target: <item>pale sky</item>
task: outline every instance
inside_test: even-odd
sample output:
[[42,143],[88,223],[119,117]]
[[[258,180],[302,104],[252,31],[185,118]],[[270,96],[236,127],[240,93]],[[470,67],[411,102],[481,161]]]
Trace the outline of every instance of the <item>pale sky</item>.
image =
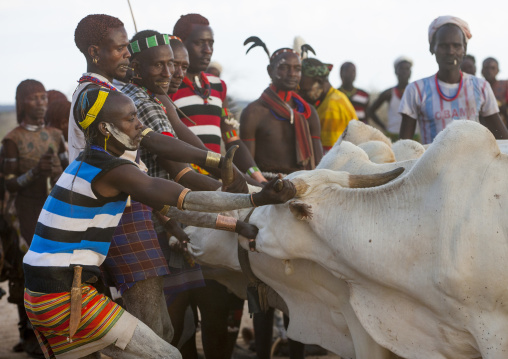
[[[414,1],[410,0],[359,0],[348,2],[341,0],[294,0],[290,1],[272,0],[245,1],[241,0],[187,0],[183,1],[155,0],[131,0],[138,30],[152,29],[171,34],[174,24],[181,14],[196,12],[208,18],[215,33],[215,48],[212,60],[220,62],[224,66],[223,78],[228,85],[228,93],[237,99],[254,100],[270,82],[266,73],[267,57],[260,47],[245,55],[244,39],[255,34],[266,43],[270,51],[283,47],[292,46],[294,37],[300,35],[316,50],[316,57],[335,66],[329,78],[334,86],[339,86],[338,69],[344,61],[353,61],[357,67],[356,86],[369,91],[381,91],[394,85],[393,60],[401,55],[410,56],[414,61],[412,80],[432,75],[438,70],[435,60],[428,50],[427,29],[433,19],[441,15],[455,15],[469,22],[473,36],[467,50],[477,58],[478,77],[484,57],[493,56],[499,60],[501,71],[499,79],[508,78],[508,55],[506,18],[508,2],[500,0],[471,1],[439,0]],[[121,18],[130,38],[135,34],[127,0],[37,0],[0,0],[0,43],[2,47],[0,61],[0,105],[14,104],[16,87],[23,79],[32,78],[41,81],[47,89],[58,89],[70,98],[80,76],[87,69],[84,57],[74,45],[74,31],[79,21],[88,14],[103,13]]]

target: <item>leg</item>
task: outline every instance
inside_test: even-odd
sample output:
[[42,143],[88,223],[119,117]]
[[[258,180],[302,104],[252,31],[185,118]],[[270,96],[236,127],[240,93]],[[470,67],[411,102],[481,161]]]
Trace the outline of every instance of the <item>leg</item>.
[[181,337],[183,331],[185,315],[186,309],[189,304],[190,300],[190,291],[185,291],[175,295],[173,301],[167,308],[174,330],[174,335],[171,344],[176,347],[177,347]]
[[[288,338],[289,348],[290,359],[301,359],[305,358],[305,345],[302,343],[293,340]],[[289,324],[289,317],[284,314],[284,324],[286,329],[286,331]]]
[[109,356],[114,359],[136,359],[140,358],[149,359],[181,359],[182,357],[178,350],[170,344],[162,339],[151,330],[148,326],[141,322],[139,322],[130,341],[127,345],[124,350],[114,346],[114,344],[104,348],[101,352]]
[[263,313],[255,313],[253,320],[255,336],[255,346],[258,359],[270,359],[270,353],[272,344],[273,330],[273,322],[274,308],[270,308],[267,312]]
[[138,282],[123,294],[123,299],[126,310],[146,324],[158,335],[169,343],[170,343],[173,337],[173,329],[167,309],[163,291],[163,277],[152,277]]
[[201,323],[203,347],[206,359],[226,359],[226,350],[228,337],[227,326],[228,307],[227,302],[227,291],[225,287],[213,280],[205,280],[206,286],[195,290],[194,292],[201,315],[202,320]]

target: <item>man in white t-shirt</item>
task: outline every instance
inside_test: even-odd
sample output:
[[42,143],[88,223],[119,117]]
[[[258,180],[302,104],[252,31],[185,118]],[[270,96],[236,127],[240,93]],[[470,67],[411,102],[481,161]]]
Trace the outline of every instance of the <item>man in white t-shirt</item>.
[[461,119],[467,119],[481,123],[491,130],[497,139],[508,139],[508,131],[501,120],[495,96],[488,82],[484,80],[460,71],[460,67],[467,48],[467,41],[472,37],[467,23],[459,18],[450,16],[442,16],[435,19],[429,27],[429,34],[430,52],[435,55],[439,68],[437,74],[416,81],[407,86],[400,104],[399,111],[403,117],[400,132],[400,139],[413,138],[417,121],[419,125],[423,144],[431,143],[438,133],[446,127],[452,120]]

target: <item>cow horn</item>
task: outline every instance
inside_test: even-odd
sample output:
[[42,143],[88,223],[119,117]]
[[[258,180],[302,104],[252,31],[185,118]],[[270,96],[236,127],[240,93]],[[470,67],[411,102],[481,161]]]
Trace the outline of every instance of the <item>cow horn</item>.
[[222,164],[221,171],[221,176],[223,185],[223,189],[224,188],[232,184],[234,179],[233,168],[233,158],[236,151],[239,147],[238,145],[233,145],[235,146],[230,147],[225,156],[223,166]]
[[349,188],[361,188],[374,187],[382,185],[389,182],[394,179],[398,177],[400,174],[404,172],[404,168],[402,166],[391,171],[383,173],[379,173],[370,175],[349,175]]

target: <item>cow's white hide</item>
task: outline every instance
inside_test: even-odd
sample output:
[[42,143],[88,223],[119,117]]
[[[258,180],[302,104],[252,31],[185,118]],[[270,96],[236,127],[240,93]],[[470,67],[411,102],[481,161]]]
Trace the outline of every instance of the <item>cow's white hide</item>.
[[425,148],[420,143],[413,140],[406,139],[402,139],[395,142],[391,147],[397,162],[403,161],[417,159],[421,157],[425,151]]
[[359,145],[366,142],[371,141],[380,141],[391,147],[392,143],[390,139],[384,135],[381,131],[360,121],[350,121],[347,126],[346,130],[341,137],[344,141],[348,141],[356,145]]
[[[375,343],[359,322],[349,302],[349,289],[345,282],[336,278],[318,264],[302,259],[292,260],[292,275],[285,275],[285,262],[262,253],[249,253],[252,270],[257,277],[276,291],[285,300],[291,320],[288,329],[288,336],[300,342],[319,345],[345,358],[368,359],[385,359],[392,358],[392,353]],[[187,227],[186,231],[191,239],[189,250],[198,262],[209,267],[218,267],[218,272],[204,273],[231,289],[245,299],[246,283],[241,272],[237,255],[237,235],[203,228]],[[227,212],[227,215],[244,218],[249,210]],[[220,248],[221,255],[208,255],[208,248]],[[220,273],[225,271],[225,267],[231,268],[231,272],[221,277]]]
[[436,139],[414,166],[399,178],[383,186],[366,189],[340,188],[341,173],[322,170],[293,173],[288,178],[306,180],[310,187],[301,200],[313,206],[314,217],[309,223],[297,220],[284,205],[262,207],[256,210],[250,220],[260,228],[257,240],[257,250],[281,259],[306,259],[319,263],[350,285],[350,301],[361,323],[377,342],[403,357],[410,358],[500,359],[508,356],[508,226],[506,211],[508,207],[508,157],[501,153],[490,131],[481,125],[470,121],[453,121]]
[[383,163],[392,163],[396,161],[394,153],[391,148],[392,147],[381,141],[370,141],[363,143],[359,144],[358,147],[362,148],[367,154],[370,160],[374,163],[382,164]]

